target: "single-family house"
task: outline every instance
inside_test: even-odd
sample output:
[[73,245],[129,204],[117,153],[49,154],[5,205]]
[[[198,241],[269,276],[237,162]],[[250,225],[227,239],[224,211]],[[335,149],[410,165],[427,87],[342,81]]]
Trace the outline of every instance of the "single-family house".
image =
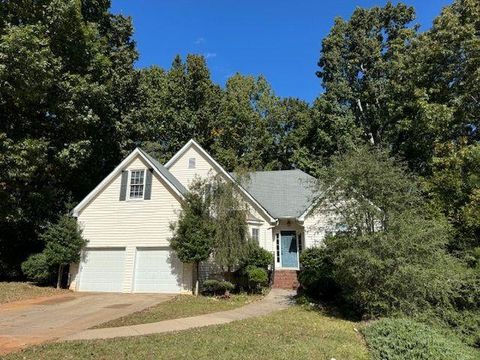
[[[81,227],[89,245],[82,251],[80,264],[71,264],[69,274],[70,289],[81,291],[173,293],[192,292],[192,265],[181,263],[169,245],[169,239],[172,235],[170,226],[178,217],[181,203],[193,178],[220,175],[227,181],[235,181],[234,174],[228,172],[194,140],[190,140],[164,166],[138,147],[129,155],[94,189],[74,208],[73,213]],[[299,255],[303,249],[319,244],[325,235],[326,226],[322,226],[322,218],[318,215],[309,213],[314,195],[312,184],[314,178],[300,170],[251,172],[247,182],[238,186],[239,191],[249,205],[248,225],[251,236],[260,246],[274,254],[274,287],[294,287],[296,283],[296,274],[299,268]]]

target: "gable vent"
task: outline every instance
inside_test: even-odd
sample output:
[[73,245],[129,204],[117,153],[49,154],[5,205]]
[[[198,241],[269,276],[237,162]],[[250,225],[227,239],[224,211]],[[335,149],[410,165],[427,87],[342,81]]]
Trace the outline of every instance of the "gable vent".
[[195,169],[196,167],[196,158],[189,158],[188,164],[188,168],[191,169]]

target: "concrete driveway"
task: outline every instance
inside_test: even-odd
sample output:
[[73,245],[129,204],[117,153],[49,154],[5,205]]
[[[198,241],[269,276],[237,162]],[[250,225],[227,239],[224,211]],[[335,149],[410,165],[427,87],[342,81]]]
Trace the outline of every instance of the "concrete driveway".
[[106,293],[73,293],[56,297],[29,300],[0,305],[0,355],[14,351],[26,346],[40,343],[73,334],[97,325],[141,310],[172,298],[175,295],[159,294],[128,294]]

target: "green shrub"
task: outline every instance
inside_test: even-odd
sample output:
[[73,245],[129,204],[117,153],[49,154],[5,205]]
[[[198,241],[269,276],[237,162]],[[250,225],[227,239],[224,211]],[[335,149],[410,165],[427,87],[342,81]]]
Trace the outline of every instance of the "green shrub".
[[250,290],[254,292],[258,292],[264,287],[268,284],[268,274],[266,270],[262,268],[250,265],[245,270],[245,274],[247,278],[248,285]]
[[333,267],[327,255],[328,255],[325,248],[316,247],[314,248],[309,248],[303,251],[300,257],[301,270],[299,274],[298,279],[303,289],[310,295],[316,297],[320,297],[328,299],[332,297],[338,292],[332,275],[332,271]]
[[22,263],[21,266],[23,272],[27,279],[39,283],[45,283],[49,280],[50,276],[50,268],[47,262],[47,259],[44,253],[40,253],[29,256],[27,260]]
[[228,292],[232,291],[234,289],[234,285],[230,282],[221,280],[212,279],[208,279],[204,281],[202,285],[204,293],[210,295],[224,295]]
[[260,247],[256,242],[250,241],[247,247],[246,255],[245,256],[241,263],[241,268],[245,268],[249,266],[254,266],[260,268],[267,269],[273,262],[273,254],[266,250]]
[[402,360],[406,359],[413,360],[449,360],[454,359],[471,360],[478,359],[480,355],[476,350],[465,345],[457,338],[453,336],[447,336],[435,328],[409,319],[382,319],[368,326],[362,330],[372,355],[372,360]]

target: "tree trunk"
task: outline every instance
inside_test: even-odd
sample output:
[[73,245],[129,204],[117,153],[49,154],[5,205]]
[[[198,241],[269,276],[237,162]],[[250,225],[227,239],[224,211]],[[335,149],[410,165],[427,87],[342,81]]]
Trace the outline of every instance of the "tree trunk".
[[61,288],[61,284],[63,272],[63,264],[60,264],[58,269],[57,282],[57,286],[56,284],[57,289],[59,289]]
[[199,262],[196,262],[195,280],[195,284],[194,295],[197,296],[198,296],[199,292]]

